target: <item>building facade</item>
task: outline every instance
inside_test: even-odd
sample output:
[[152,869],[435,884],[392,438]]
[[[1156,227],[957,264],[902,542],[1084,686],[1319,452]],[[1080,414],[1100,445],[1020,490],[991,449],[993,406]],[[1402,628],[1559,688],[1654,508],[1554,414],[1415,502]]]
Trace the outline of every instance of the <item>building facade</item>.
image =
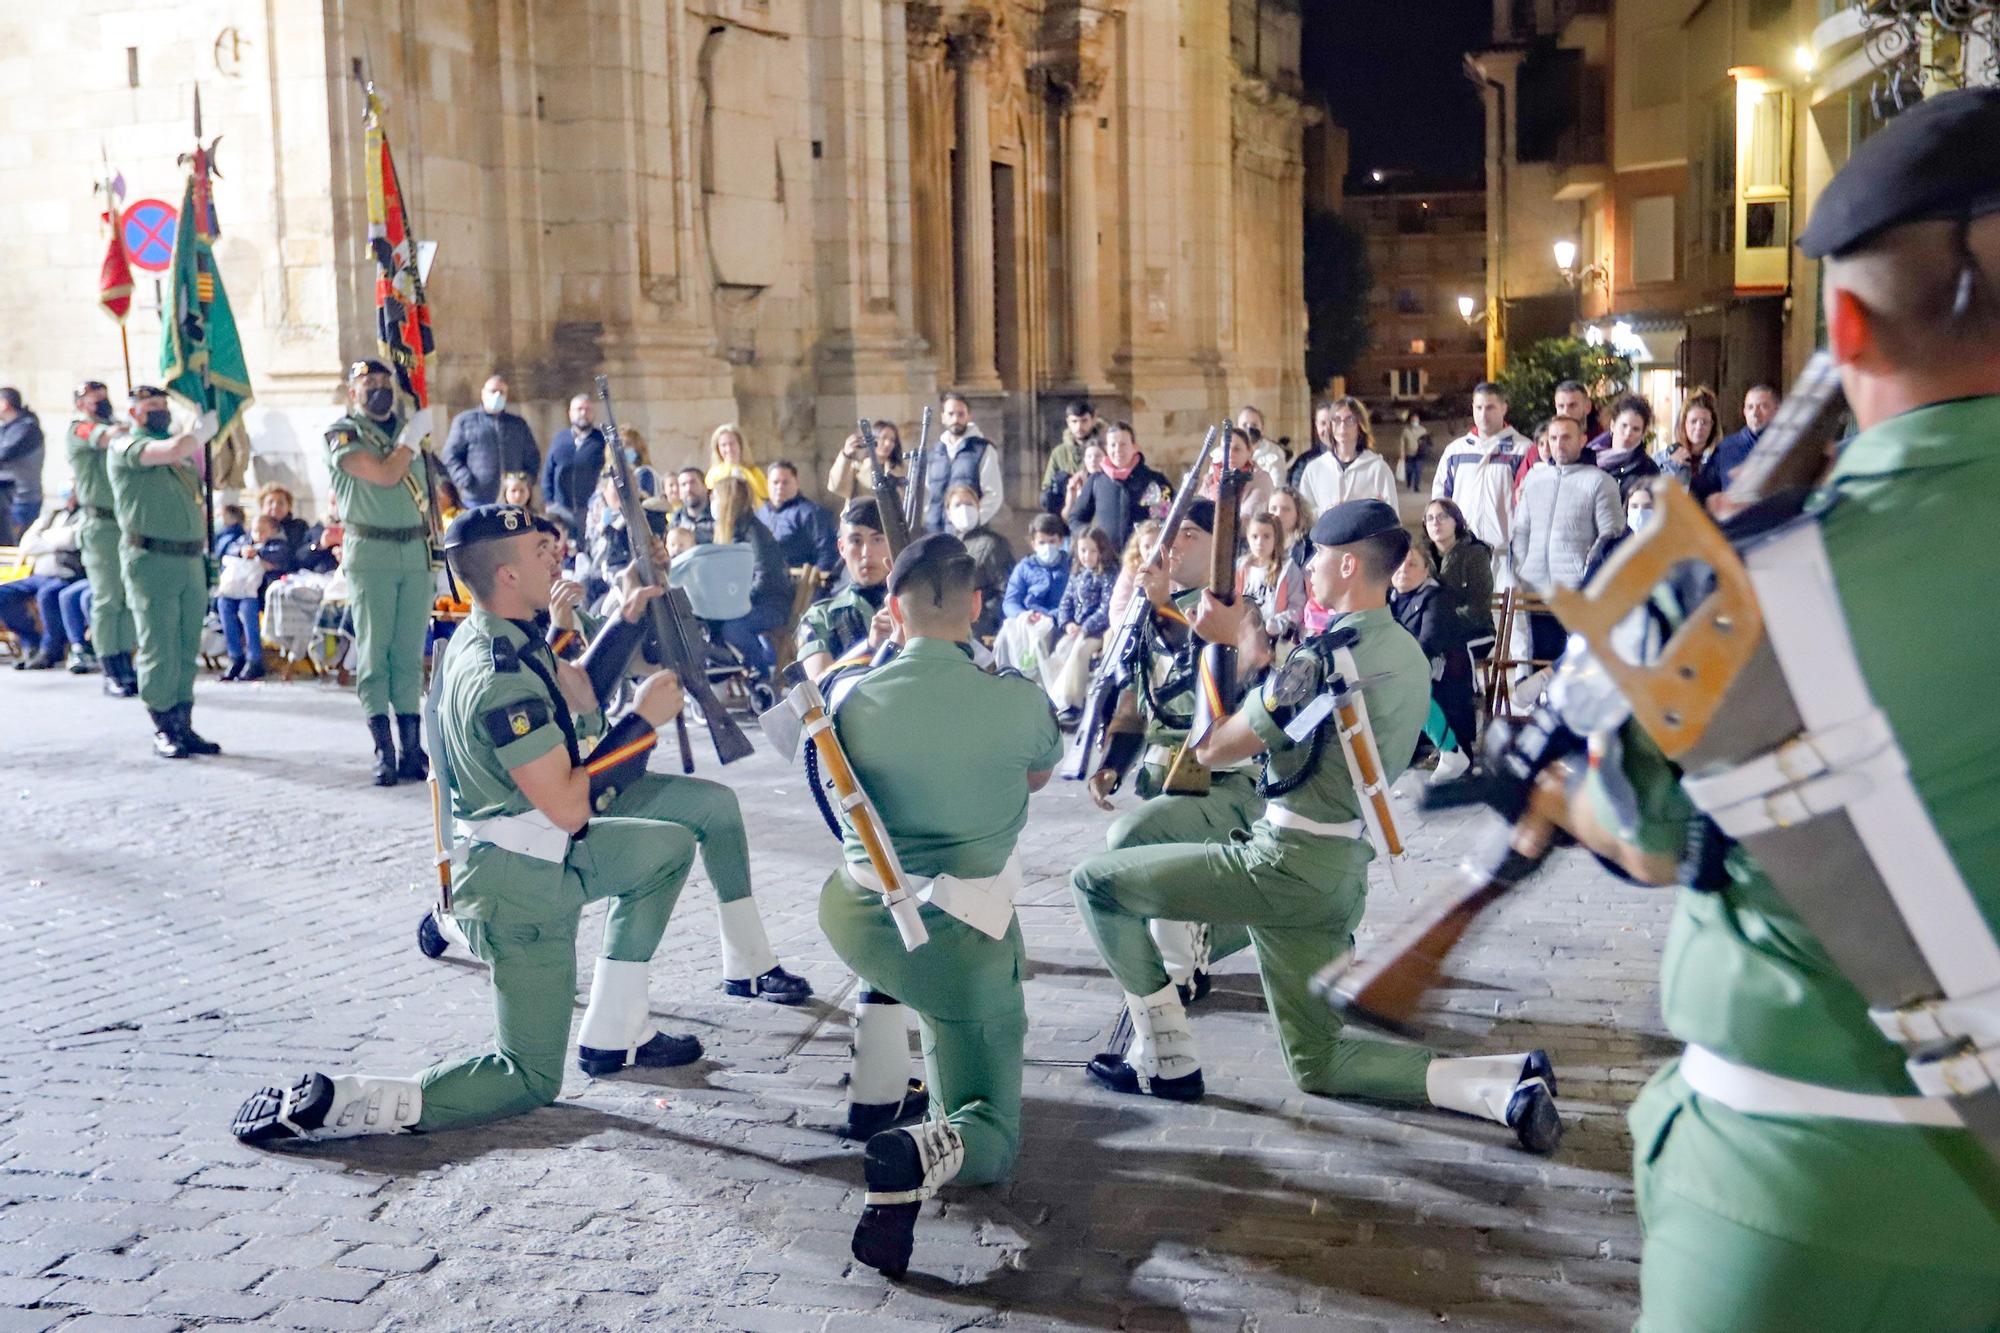
[[[221,134],[218,251],[256,383],[252,474],[324,490],[318,434],[335,410],[342,364],[374,347],[373,266],[365,248],[360,70],[377,85],[418,237],[437,242],[429,288],[438,351],[431,381],[442,408],[470,409],[487,374],[499,369],[543,441],[594,373],[610,374],[625,421],[646,430],[656,464],[694,461],[717,422],[739,421],[758,459],[792,456],[817,475],[860,415],[914,422],[942,388],[963,388],[984,431],[1004,444],[1011,498],[1026,499],[1069,397],[1081,393],[1134,422],[1157,457],[1181,456],[1206,422],[1249,399],[1294,422],[1306,413],[1300,256],[1305,133],[1317,118],[1298,89],[1299,0],[1159,4],[1134,0],[507,0],[74,0],[59,21],[0,16],[0,225],[16,248],[15,281],[0,299],[0,375],[56,415],[78,377],[119,381],[116,331],[92,305],[103,242],[92,192],[103,145],[137,197],[178,200],[193,84],[200,82],[208,135]],[[157,365],[158,309],[145,279],[129,324],[138,379]]]
[[[1903,100],[1946,83],[1993,79],[1994,6],[1981,2],[1957,7],[1965,32],[1941,32],[1926,0],[1737,0],[1692,6],[1681,0],[1493,0],[1493,46],[1467,57],[1468,74],[1483,86],[1487,115],[1487,319],[1496,367],[1510,348],[1572,330],[1611,341],[1634,358],[1640,390],[1669,424],[1688,390],[1703,385],[1719,392],[1726,429],[1734,429],[1743,392],[1758,382],[1785,383],[1820,341],[1818,267],[1792,247],[1818,193],[1859,141]],[[1574,253],[1566,270],[1554,257],[1558,241]]]
[[[1348,375],[1348,390],[1377,407],[1431,409],[1441,404],[1458,413],[1485,372],[1485,330],[1477,315],[1486,287],[1485,193],[1467,184],[1427,191],[1391,182],[1386,187],[1358,186],[1348,194],[1344,216],[1365,239],[1372,278],[1369,300],[1372,344]],[[1461,312],[1461,297],[1471,299],[1474,315],[1470,321]]]

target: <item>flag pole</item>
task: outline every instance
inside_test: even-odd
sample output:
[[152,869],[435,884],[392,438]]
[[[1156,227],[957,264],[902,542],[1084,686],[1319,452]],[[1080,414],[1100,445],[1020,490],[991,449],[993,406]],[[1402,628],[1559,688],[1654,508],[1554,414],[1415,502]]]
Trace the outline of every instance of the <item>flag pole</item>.
[[[122,224],[120,201],[108,160],[108,150],[101,139],[100,150],[104,169],[103,188],[105,196],[106,212],[115,242],[122,246],[121,230]],[[119,328],[125,381],[128,397],[133,387],[127,318],[122,317],[117,320]],[[128,298],[128,317],[130,307]]]

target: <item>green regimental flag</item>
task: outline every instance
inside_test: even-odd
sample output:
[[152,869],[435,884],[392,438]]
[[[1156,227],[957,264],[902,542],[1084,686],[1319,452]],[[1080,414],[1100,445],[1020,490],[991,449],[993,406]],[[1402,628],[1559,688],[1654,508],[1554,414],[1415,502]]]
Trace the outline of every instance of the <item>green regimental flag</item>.
[[197,411],[216,411],[218,419],[218,440],[237,427],[253,395],[237,329],[211,245],[215,220],[204,190],[198,190],[197,173],[191,173],[180,212],[168,282],[172,295],[162,330],[161,371],[167,392]]

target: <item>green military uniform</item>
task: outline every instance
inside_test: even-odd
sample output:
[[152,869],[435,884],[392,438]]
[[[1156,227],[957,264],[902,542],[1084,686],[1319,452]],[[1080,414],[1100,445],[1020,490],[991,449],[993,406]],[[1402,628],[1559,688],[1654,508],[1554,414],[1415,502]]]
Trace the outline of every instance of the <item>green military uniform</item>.
[[796,658],[801,661],[816,653],[825,652],[837,660],[850,650],[866,643],[873,617],[880,611],[886,596],[886,586],[879,584],[865,591],[851,583],[839,593],[809,607],[802,617],[797,632]]
[[421,456],[401,483],[387,487],[363,480],[340,467],[343,459],[359,453],[384,461],[396,450],[397,418],[380,423],[356,408],[325,432],[331,485],[346,530],[342,564],[348,578],[356,638],[356,693],[367,717],[395,715],[414,719],[420,710],[425,634],[436,589],[431,563]]
[[[555,863],[474,839],[454,877],[452,913],[475,955],[491,967],[497,1020],[494,1052],[432,1067],[422,1073],[422,1129],[449,1128],[519,1113],[551,1102],[561,1086],[576,987],[576,935],[581,909],[589,902],[610,897],[600,957],[644,964],[655,952],[693,860],[696,839],[676,818],[675,783],[649,773],[627,786]],[[553,682],[556,660],[531,625],[511,622],[477,606],[447,642],[439,715],[451,782],[451,813],[466,822],[526,814],[533,808],[508,772],[568,743],[562,722],[569,717]],[[604,715],[594,711],[572,719],[578,746],[601,735]]]
[[145,448],[171,437],[137,429],[110,444],[106,467],[122,542],[120,549],[121,572],[131,604],[136,632],[139,694],[148,709],[161,716],[192,702],[208,589],[201,477],[197,458],[167,464],[146,464],[141,457]]
[[[2000,1171],[1965,1132],[1823,1117],[1747,1115],[1693,1091],[1672,1063],[1649,1084],[1631,1111],[1640,1216],[1645,1229],[1643,1329],[1989,1329],[2000,1325]],[[1974,703],[1990,694],[1991,619],[1967,611],[1989,599],[1994,564],[1985,527],[2000,480],[2000,396],[1923,406],[1876,425],[1848,442],[1826,488],[1821,533],[1861,671],[1909,762],[1910,779],[1988,922],[2000,927],[2000,843],[1990,762],[2000,751],[2000,713]],[[1727,858],[1727,885],[1714,892],[1683,891],[1662,962],[1662,1007],[1673,1035],[1737,1064],[1818,1086],[1893,1097],[1912,1094],[1902,1052],[1871,1023],[1865,1002],[1740,846]],[[1647,850],[1678,855],[1690,809],[1672,769],[1636,726],[1628,726],[1626,772],[1639,796],[1637,823],[1620,830]],[[1906,556],[1914,533],[1924,533],[1927,575],[1913,581]],[[1612,829],[1623,823],[1600,785],[1598,816]]]
[[85,512],[80,541],[82,559],[91,587],[92,605],[90,623],[92,646],[100,660],[132,652],[136,645],[134,619],[126,595],[120,551],[120,530],[114,493],[108,470],[108,454],[119,434],[116,426],[81,416],[72,422],[67,438],[67,450],[78,502]]
[[[1107,848],[1114,852],[1134,847],[1181,843],[1223,842],[1251,827],[1265,807],[1254,766],[1212,772],[1209,792],[1198,794],[1167,794],[1164,787],[1172,759],[1187,739],[1188,729],[1180,720],[1192,718],[1196,705],[1194,674],[1181,671],[1186,683],[1170,696],[1162,699],[1151,690],[1135,693],[1145,722],[1144,749],[1134,780],[1135,789],[1145,800],[1140,806],[1117,817],[1107,832]],[[1250,946],[1250,933],[1240,922],[1205,923],[1208,933],[1207,962],[1218,962]],[[1155,609],[1148,641],[1152,685],[1161,687],[1176,672],[1177,654],[1161,632],[1165,618]],[[1173,601],[1183,616],[1191,616],[1200,603],[1201,588],[1175,593]],[[1162,932],[1185,925],[1168,922],[1155,929],[1155,940],[1165,943]],[[1202,965],[1199,949],[1192,962]]]
[[[995,876],[1007,866],[1028,812],[1027,774],[1050,770],[1061,760],[1062,740],[1044,694],[1024,677],[980,671],[961,644],[919,637],[852,687],[837,709],[835,727],[862,787],[871,795],[908,876],[921,879],[944,875],[973,879]],[[1005,1178],[1018,1150],[1025,1013],[1021,985],[1026,961],[1018,920],[997,939],[927,903],[920,909],[930,940],[913,951],[906,950],[881,895],[843,868],[828,878],[820,899],[820,923],[836,951],[857,973],[892,992],[920,1018],[933,1114],[941,1114],[964,1142],[964,1162],[956,1179],[980,1185]],[[843,848],[849,864],[866,864],[866,853],[850,829]]]
[[[1072,885],[1080,911],[1105,961],[1128,995],[1149,997],[1169,982],[1146,923],[1157,918],[1244,925],[1256,947],[1264,988],[1288,1069],[1298,1086],[1309,1092],[1418,1104],[1426,1102],[1425,1071],[1432,1054],[1419,1048],[1342,1035],[1341,1021],[1307,990],[1312,975],[1351,945],[1366,902],[1366,867],[1374,853],[1358,827],[1353,836],[1332,836],[1274,825],[1267,811],[1242,839],[1131,847],[1092,858],[1073,871]],[[1352,624],[1360,633],[1351,650],[1361,676],[1384,676],[1363,690],[1388,781],[1399,775],[1429,712],[1429,668],[1421,649],[1384,607],[1336,618],[1329,630]],[[1271,800],[1271,807],[1323,824],[1349,825],[1362,818],[1358,796],[1336,739],[1330,739],[1316,769],[1295,790]],[[1272,779],[1282,782],[1306,764],[1311,745],[1294,746],[1273,717],[1269,679],[1242,706],[1250,727],[1272,752]],[[1320,729],[1329,733],[1336,724],[1330,716]]]

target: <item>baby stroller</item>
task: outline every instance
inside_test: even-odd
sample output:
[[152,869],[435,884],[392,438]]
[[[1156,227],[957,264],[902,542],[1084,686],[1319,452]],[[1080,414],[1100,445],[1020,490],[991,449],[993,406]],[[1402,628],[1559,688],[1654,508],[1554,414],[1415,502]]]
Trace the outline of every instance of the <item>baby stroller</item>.
[[667,573],[667,584],[685,591],[694,614],[703,621],[707,639],[709,683],[727,703],[758,715],[776,705],[776,696],[768,682],[760,680],[738,650],[721,640],[720,622],[737,619],[751,612],[751,586],[756,564],[756,549],[748,542],[698,545],[675,557]]

